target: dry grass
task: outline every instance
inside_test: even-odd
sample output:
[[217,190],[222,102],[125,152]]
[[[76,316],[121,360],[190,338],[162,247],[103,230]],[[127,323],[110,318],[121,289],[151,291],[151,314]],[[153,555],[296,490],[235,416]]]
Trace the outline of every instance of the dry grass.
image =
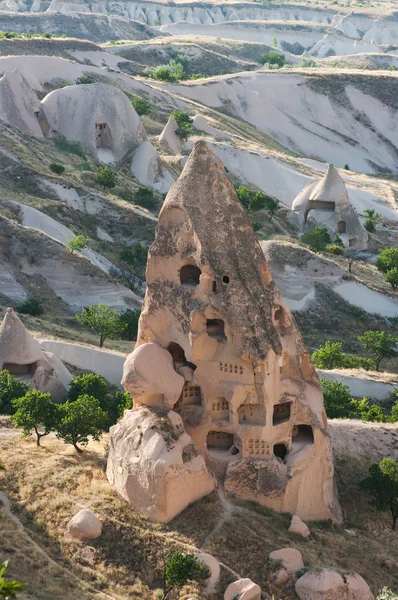
[[[312,536],[305,540],[288,533],[290,515],[279,515],[252,503],[236,502],[236,508],[214,538],[210,536],[223,509],[215,493],[189,508],[169,525],[156,525],[131,510],[108,485],[104,472],[107,438],[100,443],[91,443],[83,456],[77,456],[72,448],[53,438],[43,439],[43,448],[37,449],[33,442],[7,437],[2,439],[2,460],[7,470],[2,476],[2,486],[12,501],[12,508],[24,524],[27,532],[62,566],[73,571],[84,583],[85,595],[78,596],[85,600],[92,597],[86,585],[104,592],[117,599],[137,598],[155,600],[157,588],[161,587],[162,551],[175,547],[188,550],[199,547],[210,533],[205,550],[216,556],[240,575],[250,577],[278,600],[291,600],[295,597],[292,587],[277,589],[273,583],[267,557],[270,551],[283,547],[294,547],[301,551],[306,565],[317,567],[333,567],[343,571],[356,571],[366,579],[375,593],[385,584],[398,592],[398,534],[391,531],[389,515],[373,513],[367,502],[367,498],[358,492],[357,481],[366,474],[367,466],[379,457],[360,454],[355,456],[343,454],[340,447],[336,456],[337,478],[346,527],[355,528],[356,534],[353,538],[343,529],[327,523],[315,523],[311,525]],[[29,592],[36,600],[48,600],[61,597],[52,587],[63,589],[63,573],[56,574],[47,566],[48,578],[47,587],[38,586],[34,554],[26,550],[28,542],[23,534],[14,531],[5,544],[0,542],[0,559],[10,558],[11,567],[10,574],[30,582]],[[89,507],[99,515],[104,524],[103,536],[87,545],[95,555],[91,564],[86,561],[83,553],[87,546],[77,541],[64,541],[63,533],[70,517],[83,507]],[[233,576],[223,568],[219,594],[213,595],[212,600],[221,600],[226,586]],[[192,585],[180,593],[179,598],[187,598],[186,593],[199,593]],[[0,521],[0,533],[3,526],[13,528],[8,519]],[[352,435],[369,436],[369,430],[359,430]],[[359,445],[358,453],[363,451],[364,445]],[[62,590],[62,598],[69,597]],[[392,428],[386,432],[395,435]]]

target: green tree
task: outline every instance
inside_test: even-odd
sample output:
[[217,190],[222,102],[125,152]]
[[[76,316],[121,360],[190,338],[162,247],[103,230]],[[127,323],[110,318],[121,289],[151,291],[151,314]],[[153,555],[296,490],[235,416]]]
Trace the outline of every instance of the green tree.
[[277,45],[277,39],[275,35],[274,35],[272,39],[273,47],[275,47],[276,49]]
[[381,251],[376,261],[376,266],[378,270],[385,274],[389,271],[395,268],[398,268],[398,248],[388,248]]
[[116,423],[119,419],[123,417],[124,411],[132,409],[133,405],[132,399],[129,393],[124,391],[116,391],[112,414],[113,416],[113,423]]
[[398,461],[384,457],[379,464],[372,464],[369,469],[369,476],[364,479],[360,482],[360,488],[370,493],[372,497],[370,503],[377,511],[384,512],[390,510],[392,517],[392,530],[395,530],[398,517]]
[[176,121],[178,126],[176,133],[181,139],[185,140],[194,133],[193,127],[192,123],[194,122],[187,112],[179,110],[173,110],[172,114]]
[[340,382],[326,379],[321,379],[321,383],[323,391],[325,408],[328,418],[347,418],[351,416],[352,412],[351,399],[352,401],[350,390],[348,387]]
[[386,420],[391,423],[395,423],[398,422],[398,389],[396,388],[395,387],[392,391],[392,395],[395,396],[396,400],[391,409],[391,413],[389,417]]
[[27,437],[31,434],[31,430],[34,429],[36,436],[36,440],[37,446],[40,446],[40,441],[42,437],[46,436],[55,429],[57,421],[58,413],[57,406],[51,402],[49,393],[44,394],[35,389],[20,398],[14,399],[12,402],[15,411],[11,418],[15,426],[22,429],[22,433],[23,437]]
[[168,64],[164,65],[160,65],[152,70],[144,71],[144,74],[147,74],[151,76],[155,79],[168,82],[176,82],[181,80],[185,78],[185,73],[183,65],[179,62],[177,60],[171,59]]
[[103,347],[105,339],[117,339],[117,338],[123,330],[123,326],[120,321],[119,314],[104,304],[100,304],[97,306],[92,305],[83,309],[80,315],[75,315],[78,322],[90,329],[100,336],[99,347]]
[[322,226],[317,226],[312,230],[308,231],[303,234],[300,239],[304,244],[309,246],[312,251],[317,252],[325,250],[326,246],[331,243],[331,240],[329,232],[326,227]]
[[264,64],[275,65],[279,68],[283,67],[286,61],[285,56],[285,55],[275,51],[270,51],[261,55],[260,61],[264,66]]
[[135,193],[133,197],[134,203],[138,205],[148,209],[152,209],[156,207],[157,201],[156,203],[156,198],[152,190],[148,188],[139,188]]
[[54,173],[61,174],[65,171],[65,168],[61,163],[53,162],[50,165],[50,170],[54,172]]
[[29,390],[29,385],[17,380],[14,376],[10,374],[8,370],[5,369],[0,372],[0,414],[7,415],[12,415],[15,411],[13,404],[13,400],[25,396]]
[[32,316],[39,316],[43,314],[44,310],[42,305],[38,299],[34,298],[30,298],[21,304],[17,306],[17,312],[24,314],[28,314]]
[[69,252],[70,252],[73,256],[74,252],[79,252],[85,248],[87,246],[88,240],[85,236],[81,235],[78,235],[74,237],[68,237],[66,247]]
[[[194,554],[184,553],[177,551],[165,555],[164,597],[166,598],[172,589],[179,589],[189,582],[206,580],[210,577],[211,573],[208,567],[197,559]],[[166,589],[168,585],[170,589]]]
[[385,358],[390,358],[398,356],[397,349],[398,338],[384,331],[367,331],[362,335],[357,338],[361,343],[364,349],[374,355],[376,369],[378,372],[381,361]]
[[265,196],[265,207],[267,211],[268,211],[270,215],[269,219],[270,223],[275,213],[280,207],[280,203],[278,199],[269,197],[270,196]]
[[89,436],[98,441],[101,436],[107,420],[108,415],[105,411],[101,409],[99,401],[93,397],[88,395],[84,395],[79,397],[73,402],[68,401],[59,407],[59,418],[56,429],[58,438],[62,439],[65,443],[73,445],[77,452],[81,453],[82,449],[76,444],[87,445]]
[[398,268],[394,267],[393,269],[389,270],[386,274],[385,278],[387,282],[391,285],[394,290],[398,287]]
[[322,369],[327,369],[344,368],[346,355],[341,350],[342,342],[338,342],[326,341],[324,345],[317,350],[313,352],[311,359],[315,367]]
[[365,209],[364,212],[365,217],[366,215],[366,220],[364,226],[369,232],[373,232],[376,230],[376,226],[381,220],[381,214],[376,212],[374,209]]
[[120,314],[120,319],[124,327],[124,334],[130,342],[135,339],[138,331],[138,323],[141,312],[139,309],[134,310],[132,309],[127,309]]
[[384,412],[381,406],[374,404],[369,404],[369,398],[366,397],[361,400],[352,399],[351,403],[353,411],[358,416],[365,422],[384,422],[385,420]]
[[75,377],[69,384],[68,399],[71,403],[75,401],[81,396],[86,395],[96,398],[99,402],[102,409],[107,411],[109,403],[108,400],[109,388],[108,384],[102,376],[92,373],[88,373],[83,375]]
[[123,250],[119,253],[120,262],[117,268],[111,269],[110,274],[133,292],[137,294],[141,293],[142,288],[144,281],[144,275],[148,252],[148,248],[145,247],[138,242],[133,246],[134,247]]
[[76,84],[90,84],[94,82],[94,80],[88,76],[82,75],[76,79]]
[[147,99],[139,97],[140,96],[133,96],[131,102],[138,115],[141,116],[149,114],[153,109],[153,105]]
[[18,581],[12,580],[7,580],[4,578],[4,574],[8,566],[8,561],[7,561],[0,564],[0,598],[7,600],[14,600],[20,592],[22,592],[24,587],[22,583]]
[[117,175],[115,171],[108,167],[100,167],[97,171],[95,178],[96,182],[103,187],[104,191],[107,189],[111,189],[115,188],[117,179]]

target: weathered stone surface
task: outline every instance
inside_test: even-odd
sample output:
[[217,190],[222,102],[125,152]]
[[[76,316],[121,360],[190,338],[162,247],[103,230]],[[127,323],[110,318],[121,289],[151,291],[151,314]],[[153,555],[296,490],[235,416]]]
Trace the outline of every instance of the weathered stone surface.
[[[222,164],[204,142],[197,142],[180,177],[168,194],[160,213],[155,240],[150,249],[147,270],[147,289],[139,325],[136,350],[127,360],[123,382],[134,382],[130,391],[140,403],[171,407],[177,397],[153,370],[139,367],[135,362],[141,347],[156,344],[171,355],[175,373],[185,380],[182,392],[173,408],[180,415],[197,451],[205,457],[210,470],[224,481],[226,491],[244,499],[253,500],[276,510],[296,514],[304,519],[340,518],[340,511],[334,484],[333,462],[321,387],[291,313],[279,294],[248,219]],[[154,403],[151,393],[155,379],[157,393]],[[168,375],[164,379],[167,384],[174,378]]]
[[290,527],[289,528],[289,532],[298,535],[302,537],[308,537],[311,533],[307,525],[296,515],[295,514],[292,518]]
[[178,130],[178,125],[173,115],[171,115],[165,127],[159,137],[159,143],[162,148],[168,152],[174,154],[178,154],[182,152],[183,144],[181,139],[176,133],[177,128]]
[[68,525],[66,532],[70,536],[82,540],[90,540],[98,538],[102,532],[102,523],[98,517],[88,509],[83,509],[76,514],[71,520]]
[[181,419],[176,412],[152,409],[143,406],[126,412],[122,420],[110,429],[110,446],[107,469],[108,480],[134,509],[145,514],[152,520],[160,522],[168,522],[193,502],[210,493],[214,488],[214,482],[206,467],[204,459],[196,450],[192,439],[184,430]]
[[320,570],[312,570],[307,572],[296,582],[295,586],[296,592],[300,600],[374,600],[374,597],[364,579],[357,574],[352,574],[342,575],[334,571],[324,569]]
[[292,212],[289,219],[301,230],[311,229],[317,225],[324,225],[334,234],[339,234],[345,246],[361,250],[367,249],[368,235],[366,230],[361,223],[355,210],[350,201],[345,185],[336,168],[331,163],[324,176],[309,183],[305,187],[295,199],[292,205]]
[[275,573],[274,574],[274,580],[277,585],[282,585],[286,583],[290,580],[289,574],[285,568],[281,568]]
[[218,560],[211,555],[206,553],[195,553],[196,558],[201,562],[205,564],[209,569],[211,573],[209,579],[205,580],[204,591],[207,594],[211,594],[215,593],[217,584],[219,580],[220,576],[220,565]]
[[224,594],[224,600],[261,600],[261,590],[260,586],[256,584],[251,580],[247,578],[245,578],[236,581],[230,584],[226,590]]
[[269,559],[272,561],[280,561],[281,565],[285,568],[289,575],[293,575],[300,569],[304,567],[304,564],[301,553],[297,550],[292,548],[286,548],[274,551],[269,554]]

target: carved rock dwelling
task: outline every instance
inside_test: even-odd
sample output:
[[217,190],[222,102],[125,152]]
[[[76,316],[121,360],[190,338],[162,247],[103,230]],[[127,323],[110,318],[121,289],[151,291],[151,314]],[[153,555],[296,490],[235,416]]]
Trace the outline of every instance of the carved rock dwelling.
[[[157,503],[165,502],[165,460],[178,466],[168,473],[183,480],[192,460],[205,459],[208,470],[222,481],[226,492],[305,519],[340,519],[340,511],[334,483],[333,459],[321,387],[294,320],[273,281],[261,249],[222,164],[204,142],[197,142],[181,175],[169,193],[161,211],[155,240],[150,249],[147,271],[147,289],[140,322],[136,348],[126,361],[122,383],[134,399],[134,406],[112,430],[108,472],[109,479],[132,506],[143,511],[151,505],[149,513],[153,519]],[[163,520],[170,519],[191,502],[212,490],[200,464],[201,476],[196,490],[194,477],[188,486],[180,486],[178,507],[163,510]],[[140,422],[141,434],[131,424],[143,419],[142,414],[153,423],[149,429]],[[140,461],[147,461],[152,451],[153,460],[144,473]],[[160,479],[153,485],[157,462]],[[148,468],[153,472],[148,495]],[[169,460],[164,458],[168,439]],[[146,507],[143,496],[151,497]],[[163,453],[159,463],[159,445]],[[154,441],[154,430],[160,438]]]

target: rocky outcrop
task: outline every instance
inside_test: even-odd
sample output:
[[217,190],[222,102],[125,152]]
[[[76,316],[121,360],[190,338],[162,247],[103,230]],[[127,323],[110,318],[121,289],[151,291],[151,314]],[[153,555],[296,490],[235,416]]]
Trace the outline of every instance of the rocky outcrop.
[[183,146],[182,140],[176,133],[178,125],[173,115],[171,115],[167,123],[159,137],[159,143],[162,148],[167,152],[173,154],[177,154],[181,153]]
[[230,584],[226,590],[224,594],[224,600],[261,600],[261,590],[260,586],[256,584],[251,580],[247,578],[245,578],[236,581]]
[[295,589],[300,600],[373,600],[374,597],[366,583],[360,575],[356,574],[342,574],[326,569],[320,570],[311,570],[306,573],[296,582]]
[[25,328],[22,322],[12,308],[8,308],[0,327],[0,369],[6,369],[12,374],[24,380],[33,387],[44,393],[50,393],[53,402],[58,403],[65,401],[68,386],[73,377],[57,357],[50,353],[43,352],[39,344]]
[[290,527],[289,528],[289,532],[298,535],[302,537],[307,537],[310,535],[310,531],[307,525],[296,515],[295,514],[292,518]]
[[172,411],[151,409],[144,406],[126,412],[124,418],[110,429],[110,446],[107,469],[108,480],[134,509],[145,514],[153,521],[164,522],[170,521],[191,503],[210,493],[214,488],[214,482],[206,467],[204,459],[198,452],[192,439],[184,430],[180,416]]
[[[165,411],[171,408],[180,415],[181,423],[211,471],[223,480],[226,491],[240,498],[252,500],[278,511],[290,512],[306,519],[341,519],[333,477],[333,462],[321,387],[292,316],[277,290],[260,247],[223,166],[204,142],[197,142],[179,179],[168,194],[160,214],[156,236],[149,253],[147,271],[147,288],[140,320],[136,348],[125,364],[124,383],[137,400],[135,407],[146,403]],[[131,414],[111,431],[112,464],[115,456],[135,456],[134,469],[149,490],[148,476],[153,481],[151,473],[150,446],[141,446],[130,431],[129,421],[139,418]],[[178,511],[167,507],[168,498],[163,492],[159,498],[146,492],[131,502],[135,506],[146,507],[154,518],[160,513],[169,517]],[[116,486],[124,497],[133,496],[136,490],[126,492],[127,482],[118,478]],[[180,510],[190,500],[190,491],[187,485],[181,494]],[[124,447],[126,435],[135,439],[130,448]],[[109,470],[116,473],[116,462]]]
[[317,225],[324,225],[333,235],[338,234],[341,238],[345,246],[354,248],[358,250],[364,250],[367,246],[368,236],[367,232],[361,223],[356,212],[349,199],[345,185],[336,168],[331,163],[326,173],[323,177],[307,184],[293,202],[290,221],[302,231],[313,228]]
[[37,137],[43,137],[43,133],[39,123],[40,103],[35,93],[23,75],[17,71],[6,71],[0,79],[0,119],[16,126],[26,132]]
[[296,572],[303,568],[304,564],[301,553],[297,549],[291,548],[284,548],[279,550],[274,551],[269,554],[269,558],[271,562],[278,562],[285,569],[289,576],[294,576]]
[[65,532],[65,537],[72,537],[83,541],[96,539],[102,534],[102,524],[99,518],[88,509],[83,509],[76,514],[70,521]]

